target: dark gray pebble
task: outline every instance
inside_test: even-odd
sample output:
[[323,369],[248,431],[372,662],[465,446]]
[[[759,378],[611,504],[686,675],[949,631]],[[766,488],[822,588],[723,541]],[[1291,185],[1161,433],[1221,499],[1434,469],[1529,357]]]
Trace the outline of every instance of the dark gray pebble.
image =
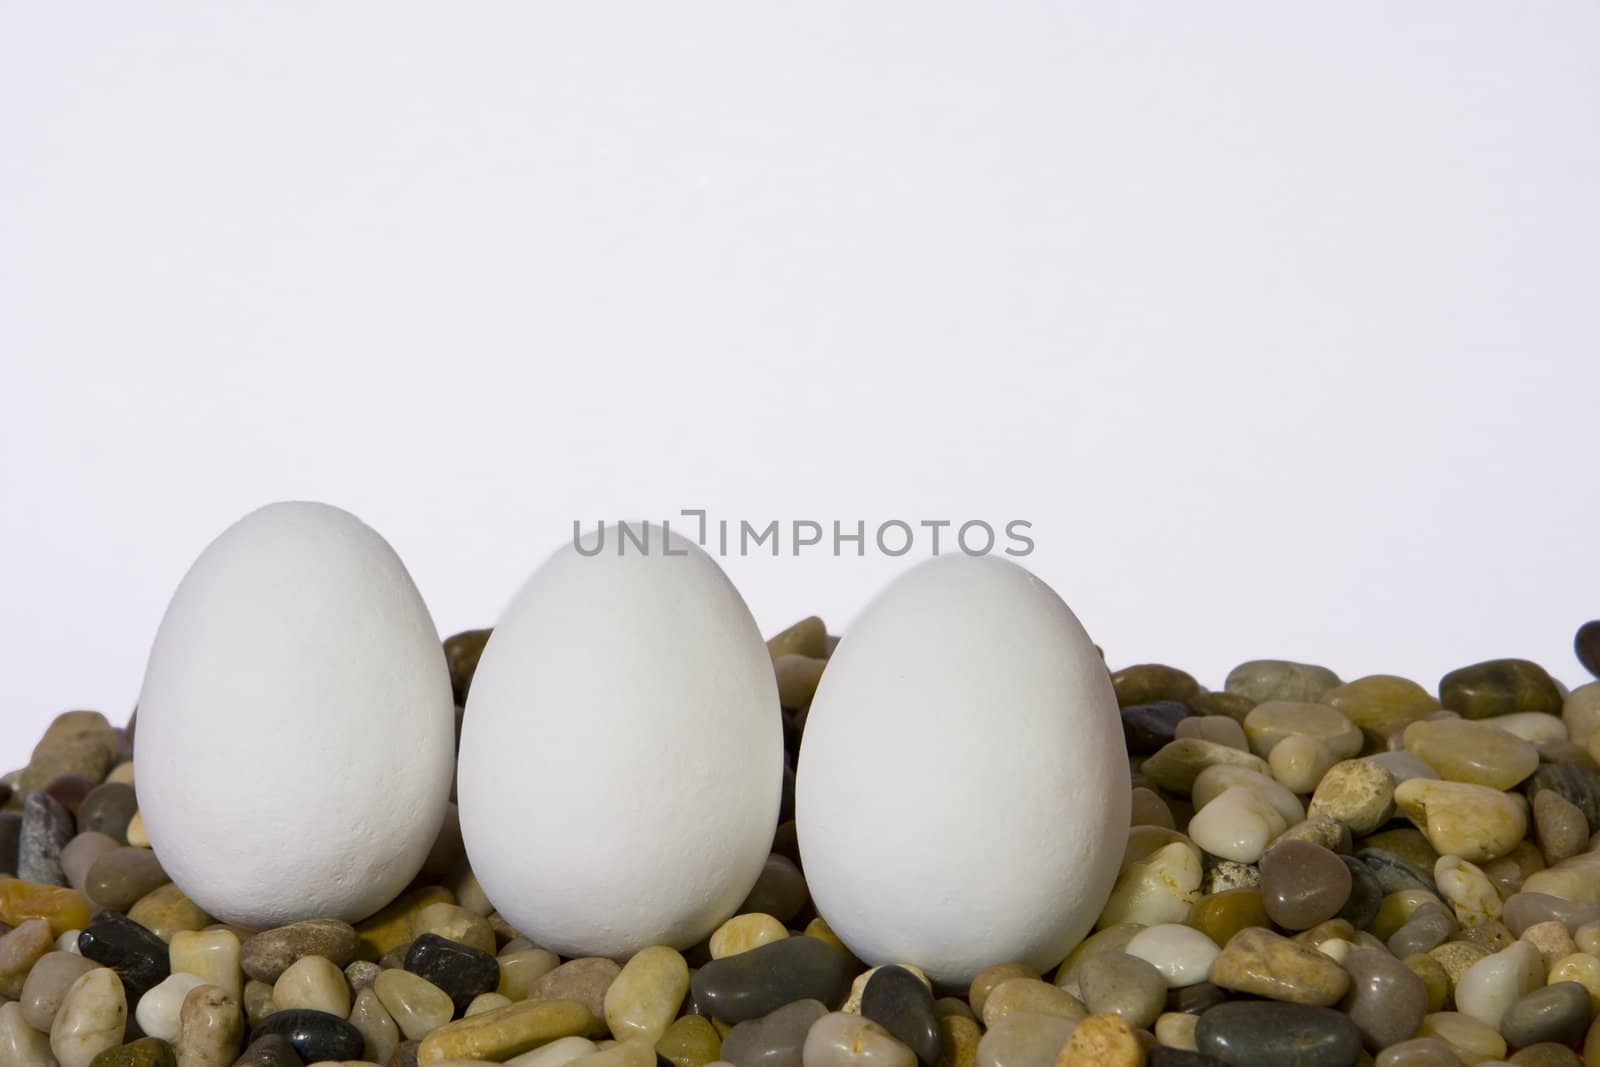
[[941,1053],[941,1035],[938,1009],[932,994],[926,985],[910,971],[901,966],[885,966],[877,969],[868,980],[863,991],[860,1008],[861,1014],[884,1027],[889,1033],[912,1050],[926,1067],[931,1067],[939,1060]]
[[138,807],[134,787],[124,782],[106,782],[95,787],[84,799],[77,814],[78,832],[95,831],[105,833],[123,845],[127,845],[127,828]]
[[1586,988],[1575,981],[1561,981],[1531,992],[1517,1000],[1507,1012],[1501,1024],[1501,1034],[1513,1048],[1545,1042],[1569,1045],[1577,1043],[1583,1039],[1591,1021],[1591,1005]]
[[1438,890],[1430,872],[1426,871],[1395,854],[1376,848],[1363,848],[1356,853],[1356,857],[1362,861],[1375,877],[1384,895],[1408,889],[1421,888],[1437,896]]
[[1544,789],[1551,789],[1580,809],[1591,827],[1600,827],[1600,774],[1581,765],[1545,763],[1539,766],[1523,784],[1522,789],[1530,804],[1538,792]]
[[738,910],[739,914],[762,913],[771,915],[786,924],[804,908],[808,900],[808,891],[803,877],[797,866],[785,856],[775,854],[769,856],[761,874],[744,902]]
[[232,1067],[303,1067],[302,1062],[291,1044],[281,1034],[269,1033],[250,1043]]
[[476,996],[497,990],[500,978],[499,962],[485,951],[453,941],[433,933],[424,933],[412,942],[404,958],[404,969],[425,979],[452,997],[457,1017],[461,1015]]
[[720,1058],[741,1067],[802,1067],[802,1055],[806,1037],[812,1025],[829,1011],[821,1002],[813,999],[804,999],[792,1002],[760,1018],[739,1023],[733,1027],[722,1040]]
[[1362,1038],[1355,1024],[1343,1014],[1332,1009],[1269,1001],[1224,1003],[1200,1016],[1195,1036],[1198,1051],[1217,1058],[1234,1067],[1352,1067],[1362,1052]]
[[115,912],[101,911],[79,935],[78,942],[80,954],[115,971],[122,980],[129,1004],[136,1004],[139,997],[165,979],[170,974],[168,946],[154,933],[133,920]]
[[704,964],[694,976],[691,986],[697,1007],[713,1017],[736,1023],[759,1018],[795,1000],[815,999],[832,1008],[841,1004],[849,988],[843,957],[825,941],[810,937],[791,937]]
[[1120,710],[1122,724],[1127,751],[1134,755],[1149,755],[1175,739],[1176,723],[1194,714],[1188,706],[1178,701],[1164,700],[1150,703],[1131,705]]

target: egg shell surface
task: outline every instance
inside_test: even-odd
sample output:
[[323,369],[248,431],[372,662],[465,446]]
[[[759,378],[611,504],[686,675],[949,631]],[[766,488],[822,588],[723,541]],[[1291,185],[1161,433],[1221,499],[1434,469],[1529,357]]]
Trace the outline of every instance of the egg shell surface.
[[283,502],[258,509],[226,530],[205,549],[179,584],[155,637],[139,701],[135,749],[140,813],[152,846],[167,873],[196,904],[220,920],[265,928],[309,917],[364,918],[392,900],[416,876],[444,819],[453,767],[453,701],[443,647],[428,611],[399,557],[378,534],[348,512],[316,502]]
[[914,963],[940,984],[962,986],[991,964],[1021,960],[1045,973],[1088,933],[1112,890],[1127,837],[1131,783],[1117,705],[1106,667],[1076,617],[1048,585],[1018,565],[993,557],[943,556],[916,566],[884,590],[850,627],[830,660],[810,709],[796,772],[797,831],[807,882],[820,914],[853,952],[867,964]]
[[[744,600],[714,561],[691,542],[651,524],[624,543],[609,528],[592,557],[569,543],[531,576],[497,623],[480,659],[465,709],[459,761],[458,802],[464,842],[479,883],[496,908],[524,935],[563,956],[626,957],[649,945],[691,946],[735,912],[756,881],[769,854],[778,814],[783,772],[782,726],[773,664]],[[587,552],[596,546],[593,530],[582,541]]]

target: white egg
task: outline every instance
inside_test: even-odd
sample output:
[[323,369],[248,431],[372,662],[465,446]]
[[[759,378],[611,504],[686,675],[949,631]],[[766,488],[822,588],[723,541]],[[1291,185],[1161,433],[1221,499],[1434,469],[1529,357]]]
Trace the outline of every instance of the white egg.
[[849,629],[830,660],[810,709],[797,768],[797,832],[808,885],[819,912],[854,953],[869,964],[912,963],[938,982],[963,986],[988,965],[1020,959],[1043,971],[1059,962],[1092,927],[1113,886],[1126,840],[1130,801],[1129,771],[1115,698],[1105,666],[1073,613],[1046,584],[1022,568],[1001,559],[946,556],[920,564],[888,587]]
[[446,660],[432,619],[398,556],[378,534],[347,512],[320,503],[288,502],[262,507],[230,527],[206,548],[179,584],[155,637],[139,701],[135,749],[140,810],[147,834],[168,875],[205,911],[222,920],[263,928],[317,915],[359,920],[391,901],[419,871],[444,818],[453,766],[453,704]]
[[653,944],[692,946],[733,913],[755,883],[769,853],[779,807],[783,768],[781,720],[772,662],[749,609],[716,563],[699,548],[657,526],[629,526],[632,540],[620,539],[614,525],[556,553],[524,584],[494,629],[476,669],[464,716],[458,774],[459,815],[469,860],[488,898],[521,933],[563,956],[626,956]]

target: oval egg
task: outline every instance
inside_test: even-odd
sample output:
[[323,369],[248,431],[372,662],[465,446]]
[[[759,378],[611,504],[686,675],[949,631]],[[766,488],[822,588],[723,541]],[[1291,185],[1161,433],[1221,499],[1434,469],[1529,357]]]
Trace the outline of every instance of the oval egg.
[[964,985],[989,964],[1022,960],[1045,972],[1088,933],[1110,894],[1126,842],[1130,802],[1129,769],[1116,701],[1106,668],[1075,616],[1049,586],[1019,566],[991,557],[938,556],[904,574],[869,605],[835,650],[812,702],[801,745],[796,781],[797,831],[807,882],[819,913],[858,957],[871,964],[914,963],[940,984]]
[[364,918],[394,898],[419,871],[444,819],[453,765],[453,701],[443,651],[432,619],[401,561],[382,537],[345,511],[313,502],[284,502],[258,509],[229,528],[203,551],[177,588],[154,640],[139,701],[135,748],[140,812],[148,836],[166,872],[195,903],[220,920],[265,928],[309,917]]
[[715,562],[698,547],[656,525],[603,528],[560,550],[531,576],[495,625],[473,678],[462,726],[457,793],[463,837],[472,868],[490,901],[522,934],[563,956],[626,956],[655,943],[684,948],[701,940],[736,910],[756,881],[770,851],[779,808],[783,769],[781,719],[772,661],[746,604]]

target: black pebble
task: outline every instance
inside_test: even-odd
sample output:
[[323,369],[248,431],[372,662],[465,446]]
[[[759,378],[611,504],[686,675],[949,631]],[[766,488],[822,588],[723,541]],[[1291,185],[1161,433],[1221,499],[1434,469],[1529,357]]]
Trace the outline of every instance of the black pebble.
[[312,1009],[289,1009],[275,1012],[262,1021],[250,1034],[250,1046],[254,1045],[268,1035],[277,1035],[285,1039],[306,1064],[327,1060],[358,1060],[363,1056],[364,1040],[360,1032],[352,1024],[336,1015]]
[[881,1025],[892,1035],[915,1052],[921,1062],[930,1067],[939,1060],[941,1053],[941,1035],[938,1010],[931,992],[914,974],[901,966],[884,966],[875,971],[864,988],[861,1003],[861,1015]]
[[1593,620],[1582,625],[1576,633],[1574,642],[1575,654],[1582,665],[1596,678],[1600,678],[1600,620]]
[[1149,1067],[1226,1067],[1223,1061],[1202,1053],[1165,1046],[1157,1046],[1151,1050],[1147,1063]]
[[787,938],[705,964],[696,972],[691,985],[696,1007],[712,1017],[735,1023],[758,1018],[799,999],[817,999],[832,1010],[841,1004],[849,988],[843,957],[832,947],[818,938],[801,936]]
[[0,875],[13,876],[17,874],[18,851],[20,840],[22,815],[18,812],[2,812],[0,816]]
[[1209,982],[1202,982],[1185,987],[1169,990],[1167,1001],[1167,1011],[1198,1015],[1230,999],[1228,992]]
[[1200,1016],[1194,1035],[1199,1051],[1235,1067],[1350,1067],[1358,1061],[1362,1048],[1362,1036],[1353,1022],[1341,1012],[1327,1008],[1271,1001],[1225,1003]]
[[1193,714],[1186,704],[1175,701],[1165,700],[1143,704],[1131,705],[1120,709],[1123,730],[1128,753],[1136,755],[1145,755],[1153,753],[1174,739],[1177,723]]
[[232,1067],[303,1067],[302,1061],[292,1045],[281,1035],[274,1033],[267,1033],[251,1043],[234,1063]]
[[102,911],[95,916],[78,937],[79,951],[83,957],[111,968],[121,978],[130,1004],[134,1004],[143,994],[169,976],[169,947],[154,933],[124,915],[109,911]]
[[486,952],[448,939],[433,933],[425,933],[413,941],[404,958],[404,969],[425,979],[451,996],[457,1016],[461,1016],[473,999],[481,994],[495,991],[499,985],[500,972],[498,961]]

